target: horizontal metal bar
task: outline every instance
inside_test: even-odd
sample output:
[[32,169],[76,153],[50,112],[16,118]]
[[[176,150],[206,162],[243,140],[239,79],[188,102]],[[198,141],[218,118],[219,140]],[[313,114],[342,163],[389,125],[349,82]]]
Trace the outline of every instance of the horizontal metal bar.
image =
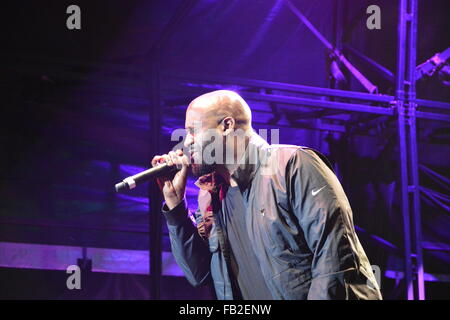
[[[247,92],[241,92],[241,95],[245,98],[258,101],[274,102],[297,105],[302,105],[311,107],[324,108],[346,111],[366,112],[367,113],[387,115],[394,115],[394,109],[390,107],[379,107],[360,104],[356,104],[339,102],[316,99],[270,94]],[[182,91],[192,93],[204,93],[205,89],[198,87],[185,87]]]
[[[249,92],[241,92],[241,95],[245,98],[253,100],[269,102],[274,102],[297,105],[302,105],[311,107],[324,108],[346,111],[353,111],[370,113],[388,115],[394,115],[394,109],[389,107],[379,107],[360,104],[355,104],[339,102],[330,101],[319,99],[277,95],[273,94],[268,94]],[[181,91],[185,93],[201,94],[205,92],[205,88],[195,87],[184,87]],[[178,89],[172,90],[170,92],[178,91]]]
[[[0,242],[0,267],[27,269],[54,270],[66,270],[68,266],[77,264],[77,259],[85,258],[92,260],[92,272],[98,272],[113,273],[136,274],[149,275],[149,250],[116,249],[53,245],[36,244],[26,243]],[[162,252],[162,265],[163,275],[170,276],[183,276],[183,273],[177,264],[171,252]]]
[[[352,111],[376,114],[387,115],[391,116],[395,115],[395,109],[393,108],[372,106],[361,104],[330,101],[318,99],[307,98],[270,94],[247,92],[242,92],[241,95],[247,98],[259,101],[276,102],[281,103],[301,105],[312,107],[326,108],[347,111]],[[450,115],[439,113],[416,111],[416,116],[417,118],[450,122]],[[183,92],[204,93],[205,88],[197,87],[184,87]],[[437,103],[436,101],[428,101],[430,102]]]
[[371,234],[367,231],[359,226],[355,225],[355,230],[360,237],[368,240],[374,244],[383,248],[393,253],[400,254],[401,252],[399,248],[395,245],[388,241],[378,236]]
[[249,99],[267,101],[290,104],[294,104],[308,106],[313,107],[334,109],[341,110],[361,112],[386,115],[394,115],[394,109],[390,108],[364,105],[330,101],[297,97],[285,96],[268,94],[252,93],[242,93],[243,96]]
[[94,225],[86,225],[68,224],[56,223],[44,221],[24,221],[8,219],[0,220],[0,225],[14,225],[36,227],[56,228],[73,229],[89,230],[108,231],[115,232],[134,233],[138,233],[149,234],[148,227],[144,226],[141,228],[132,227],[128,228],[124,227],[106,226]]
[[[317,87],[284,83],[260,80],[223,77],[214,77],[195,75],[183,75],[165,74],[164,76],[187,81],[207,82],[219,84],[232,84],[240,86],[250,86],[265,89],[279,90],[283,91],[327,96],[334,97],[338,97],[361,100],[376,102],[381,102],[390,103],[396,100],[394,96],[379,94],[371,94],[359,92]],[[450,110],[450,103],[445,102],[421,99],[415,99],[416,103],[420,106],[433,108]],[[421,113],[419,117],[427,119],[448,121],[448,117],[445,115],[430,113]]]
[[427,250],[436,251],[449,251],[450,253],[450,244],[431,242],[422,242],[422,248]]
[[213,77],[193,75],[180,75],[166,74],[163,76],[188,81],[207,82],[221,84],[232,84],[236,85],[256,87],[264,89],[268,89],[310,94],[331,96],[378,102],[390,102],[394,100],[394,96],[379,94],[372,94],[353,91],[349,91],[334,89],[309,86],[277,82],[249,79],[245,79],[222,77],[213,78]]
[[420,99],[416,99],[415,102],[420,106],[435,108],[442,109],[450,110],[450,103],[443,102],[439,101],[428,100]]
[[[424,274],[424,281],[431,282],[450,282],[450,275],[443,274],[425,273]],[[394,279],[399,279],[397,280],[403,279],[404,275],[404,271],[390,270],[386,270],[385,275],[387,278]]]
[[441,121],[450,122],[450,115],[435,113],[419,111],[416,111],[416,117],[419,118],[423,119],[436,120]]

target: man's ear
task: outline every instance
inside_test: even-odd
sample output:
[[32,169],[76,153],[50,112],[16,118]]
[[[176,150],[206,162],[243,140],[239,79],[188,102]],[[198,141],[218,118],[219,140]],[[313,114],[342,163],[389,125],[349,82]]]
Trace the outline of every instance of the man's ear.
[[234,118],[230,117],[227,117],[222,120],[222,127],[223,131],[222,132],[223,136],[227,136],[230,133],[234,131],[235,127],[235,122]]

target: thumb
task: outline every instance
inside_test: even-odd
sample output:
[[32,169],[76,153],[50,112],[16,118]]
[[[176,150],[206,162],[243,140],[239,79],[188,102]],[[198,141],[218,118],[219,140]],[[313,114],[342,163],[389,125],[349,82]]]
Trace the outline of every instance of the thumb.
[[182,162],[181,175],[186,178],[187,178],[188,170],[190,163],[189,165],[189,160],[187,156],[185,155],[183,155],[181,161]]

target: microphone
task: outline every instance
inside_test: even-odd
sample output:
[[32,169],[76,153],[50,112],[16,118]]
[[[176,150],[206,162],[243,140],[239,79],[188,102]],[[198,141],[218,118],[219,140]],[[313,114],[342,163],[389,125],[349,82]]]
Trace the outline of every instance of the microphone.
[[166,175],[172,172],[181,170],[174,165],[170,166],[166,163],[159,165],[126,178],[123,181],[116,184],[115,187],[116,193],[125,190],[129,190],[134,189],[138,185],[142,183],[153,179],[162,176]]

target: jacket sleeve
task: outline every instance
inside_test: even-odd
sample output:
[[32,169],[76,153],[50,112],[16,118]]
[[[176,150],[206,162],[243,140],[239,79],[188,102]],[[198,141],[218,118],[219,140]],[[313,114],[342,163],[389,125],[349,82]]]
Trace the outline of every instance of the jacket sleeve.
[[304,234],[305,240],[311,252],[311,283],[308,295],[308,299],[320,300],[325,299],[347,299],[348,295],[345,280],[348,275],[357,272],[359,268],[358,256],[354,254],[349,237],[354,231],[350,206],[343,190],[336,176],[320,158],[310,149],[299,149],[290,159],[286,168],[286,181],[290,204]]
[[185,199],[170,211],[164,203],[162,212],[166,219],[168,228],[172,251],[176,261],[184,273],[187,279],[193,286],[197,287],[206,283],[210,276],[210,267],[211,255],[208,246],[200,236],[196,227],[193,223],[189,216],[189,211],[187,206]]

